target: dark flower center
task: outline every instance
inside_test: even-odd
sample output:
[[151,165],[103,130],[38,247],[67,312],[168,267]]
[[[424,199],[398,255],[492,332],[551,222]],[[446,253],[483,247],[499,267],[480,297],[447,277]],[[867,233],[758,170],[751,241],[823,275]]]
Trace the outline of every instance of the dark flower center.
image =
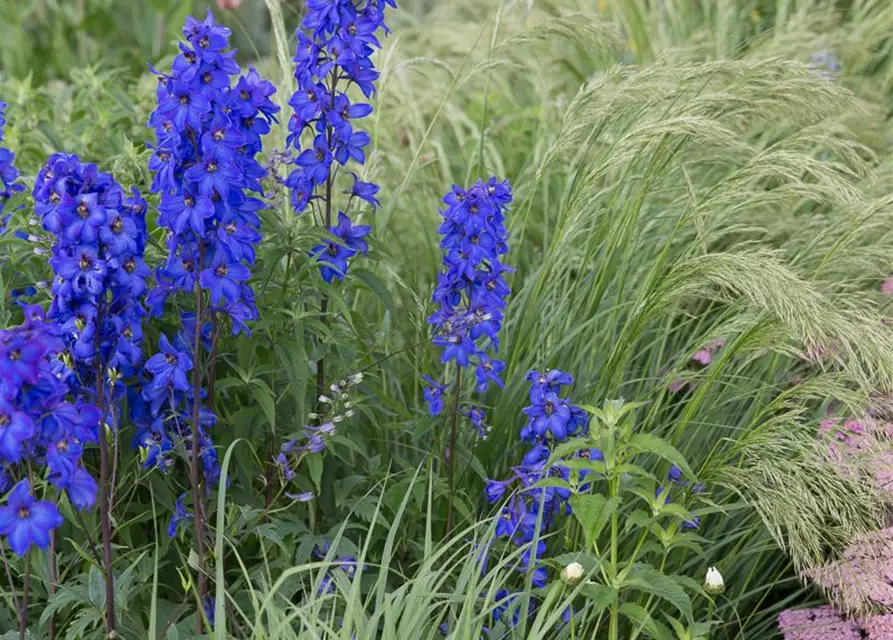
[[547,416],[548,415],[552,415],[554,412],[554,406],[552,402],[550,401],[545,404],[544,410]]
[[195,63],[196,59],[197,59],[194,53],[187,53],[183,56],[187,62],[191,64]]
[[5,414],[0,414],[0,426],[6,427],[11,421],[9,416]]
[[79,266],[81,270],[87,270],[91,266],[92,262],[90,258],[86,254],[82,254],[79,262]]
[[475,235],[471,237],[471,240],[472,244],[476,245],[479,244],[479,236]]
[[61,200],[60,195],[54,192],[50,196],[50,202],[54,203],[58,203]]
[[183,269],[189,272],[192,272],[194,267],[194,262],[191,260],[183,260]]
[[126,327],[122,332],[123,336],[128,339],[132,337],[133,333],[132,329],[130,327]]
[[115,234],[122,232],[123,227],[123,220],[119,217],[114,220],[111,226],[111,228]]
[[165,358],[166,358],[167,363],[170,365],[175,365],[177,362],[177,356],[174,354],[166,354]]
[[76,318],[75,324],[78,331],[83,331],[87,324],[85,316],[79,314]]
[[188,95],[185,95],[185,94],[180,96],[179,101],[181,104],[185,105],[189,103],[189,99]]
[[56,442],[56,447],[57,451],[62,452],[67,452],[69,448],[68,440],[64,439]]
[[229,223],[224,227],[226,231],[226,232],[231,234],[236,232],[237,228],[235,223]]
[[27,506],[23,506],[19,508],[17,512],[18,518],[23,519],[27,519],[30,515],[30,510]]
[[327,252],[328,254],[333,256],[337,255],[338,251],[338,249],[336,245],[331,243],[328,245]]
[[249,94],[246,90],[241,90],[240,93],[240,98],[247,101],[249,98]]
[[194,200],[192,196],[188,195],[184,197],[184,202],[185,206],[191,208],[194,204]]
[[206,36],[200,39],[198,45],[202,48],[207,48],[209,45],[209,38]]
[[218,276],[222,277],[227,275],[227,266],[224,264],[220,264],[215,270],[215,274]]
[[137,266],[135,260],[131,257],[124,263],[123,267],[128,274],[133,273]]
[[469,209],[471,214],[476,214],[479,212],[479,208],[478,205],[472,205]]
[[207,171],[208,173],[212,173],[216,172],[218,167],[216,162],[212,162],[214,161],[208,163],[207,167]]
[[89,214],[89,210],[86,204],[82,203],[78,205],[77,210],[78,215],[82,218],[86,218]]
[[223,140],[225,136],[225,132],[222,130],[218,130],[213,133],[213,138],[217,141],[221,141]]
[[21,358],[21,354],[19,350],[15,349],[10,352],[9,357],[11,361],[19,361]]

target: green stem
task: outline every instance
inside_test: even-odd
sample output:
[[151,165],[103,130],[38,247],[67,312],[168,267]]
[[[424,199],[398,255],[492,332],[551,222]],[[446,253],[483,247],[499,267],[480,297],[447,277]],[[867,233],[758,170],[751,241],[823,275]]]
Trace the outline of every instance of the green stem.
[[[613,569],[615,587],[618,574],[618,513],[616,508],[613,507],[611,517],[611,537],[610,558]],[[616,594],[612,605],[610,622],[609,635],[610,640],[619,640],[619,598]],[[612,470],[612,476],[609,481],[609,498],[613,504],[618,492],[618,487],[619,479],[614,475]]]
[[448,452],[448,508],[447,512],[446,537],[449,538],[453,527],[453,514],[455,494],[455,467],[457,431],[459,410],[461,379],[461,373],[462,369],[457,361],[456,368],[454,402],[452,410],[452,419]]

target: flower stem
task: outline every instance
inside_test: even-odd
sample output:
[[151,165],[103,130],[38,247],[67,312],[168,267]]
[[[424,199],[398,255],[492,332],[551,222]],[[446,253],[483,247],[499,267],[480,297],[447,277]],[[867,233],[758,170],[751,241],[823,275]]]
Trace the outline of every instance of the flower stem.
[[25,554],[24,565],[23,590],[19,619],[19,639],[24,640],[26,636],[28,619],[29,596],[30,586],[30,552]]
[[[610,556],[615,582],[618,574],[618,514],[616,506],[613,506],[611,516],[611,539]],[[618,640],[619,636],[619,594],[616,594],[612,605],[611,612],[609,635],[609,640]],[[617,495],[619,478],[614,475],[609,481],[609,497],[613,502]]]
[[454,401],[452,411],[452,418],[448,450],[448,503],[446,533],[447,540],[452,533],[453,523],[453,517],[455,494],[455,451],[457,436],[462,368],[457,361],[456,370]]
[[198,559],[198,583],[199,604],[196,610],[196,633],[201,634],[204,628],[202,605],[206,597],[207,587],[205,565],[204,524],[204,502],[199,480],[201,471],[200,452],[200,435],[199,431],[201,384],[202,379],[200,362],[201,350],[201,329],[204,297],[200,284],[196,280],[195,289],[196,320],[193,355],[193,394],[191,444],[190,477],[194,508],[196,548]]
[[[105,571],[105,600],[106,608],[105,617],[107,635],[113,637],[116,632],[113,561],[112,550],[112,535],[110,515],[110,499],[109,495],[110,483],[110,476],[109,453],[107,435],[108,428],[104,414],[98,426],[98,438],[100,457],[100,492],[99,501],[100,523],[103,552],[103,564]],[[104,395],[104,373],[98,350],[94,364],[96,405],[101,409],[105,406]]]
[[[48,563],[49,593],[51,597],[55,595],[57,591],[57,586],[58,578],[56,568],[56,531],[55,529],[50,532],[50,544],[47,561]],[[48,640],[55,640],[56,636],[56,625],[55,612],[50,617],[48,623]]]

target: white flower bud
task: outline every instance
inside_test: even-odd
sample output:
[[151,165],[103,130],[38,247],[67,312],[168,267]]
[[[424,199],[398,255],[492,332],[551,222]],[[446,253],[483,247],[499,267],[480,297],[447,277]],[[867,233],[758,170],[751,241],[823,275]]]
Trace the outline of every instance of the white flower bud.
[[561,579],[566,583],[571,585],[579,583],[582,579],[584,573],[584,569],[581,564],[574,562],[564,567],[560,575]]
[[707,592],[714,595],[721,594],[725,589],[723,578],[719,571],[714,567],[710,567],[706,574],[704,585]]
[[311,420],[320,418],[322,416],[318,413],[314,412],[310,412],[308,415],[308,418],[311,419]]
[[347,418],[353,417],[354,413],[355,413],[353,409],[347,409],[349,410],[345,411],[345,417],[349,417]]
[[354,385],[358,385],[363,381],[364,377],[362,372],[358,372],[349,376],[349,380],[350,384]]
[[330,390],[334,393],[338,393],[340,390],[340,385],[334,383],[330,385]]
[[332,417],[331,421],[334,423],[339,423],[344,420],[344,416],[342,415],[336,415]]
[[319,402],[322,403],[326,404],[330,404],[332,403],[332,399],[325,395],[320,395],[318,399]]

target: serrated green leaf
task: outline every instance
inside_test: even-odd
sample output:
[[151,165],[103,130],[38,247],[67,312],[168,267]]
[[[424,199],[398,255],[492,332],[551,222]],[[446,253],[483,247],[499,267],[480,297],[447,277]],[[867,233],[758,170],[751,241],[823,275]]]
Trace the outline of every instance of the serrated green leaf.
[[636,433],[631,436],[628,444],[631,449],[641,453],[648,453],[656,455],[670,462],[675,465],[689,478],[694,478],[694,474],[688,463],[679,451],[668,442],[654,435],[645,433]]
[[656,640],[675,640],[673,635],[669,628],[657,621],[641,606],[627,601],[620,606],[620,613],[633,623],[633,628],[645,630],[650,636]]
[[689,622],[693,621],[692,607],[690,598],[681,585],[671,576],[666,575],[658,571],[649,565],[636,564],[628,572],[622,584],[623,588],[630,588],[651,594],[668,602],[681,612]]
[[589,605],[592,610],[591,614],[596,616],[613,604],[617,597],[617,592],[613,587],[592,583],[587,583],[582,586],[581,592],[589,601]]
[[587,494],[585,495],[574,495],[569,500],[575,517],[581,525],[586,539],[587,548],[591,548],[596,541],[616,506],[616,500],[607,498],[599,494]]

